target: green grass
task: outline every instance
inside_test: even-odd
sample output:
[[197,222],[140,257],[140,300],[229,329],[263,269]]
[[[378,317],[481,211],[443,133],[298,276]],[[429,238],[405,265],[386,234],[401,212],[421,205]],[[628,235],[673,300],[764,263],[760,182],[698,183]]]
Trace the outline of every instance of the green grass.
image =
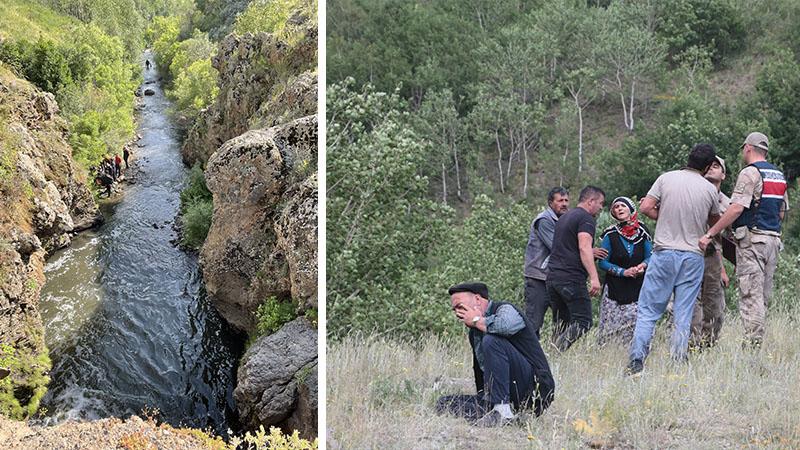
[[29,0],[3,0],[0,10],[0,38],[4,39],[8,38],[14,40],[24,39],[30,41],[35,41],[39,36],[60,43],[69,40],[72,34],[68,32],[73,26],[80,24],[78,20],[56,12],[51,9]]
[[[327,371],[328,386],[327,413],[328,442],[342,448],[653,448],[800,448],[800,431],[795,412],[800,406],[800,342],[797,336],[797,291],[800,286],[800,268],[797,255],[783,253],[775,279],[775,290],[767,315],[767,335],[761,351],[742,350],[743,327],[737,311],[728,311],[718,346],[700,353],[692,353],[688,365],[675,365],[668,356],[668,326],[659,324],[643,377],[634,379],[624,376],[628,348],[619,344],[597,346],[595,328],[562,355],[547,344],[545,350],[557,385],[555,402],[539,419],[525,414],[523,425],[499,429],[477,429],[460,418],[436,415],[433,406],[441,395],[474,392],[471,352],[465,334],[449,338],[422,334],[413,343],[374,336],[351,336],[329,344]],[[736,292],[729,290],[729,304],[737,304]]]
[[790,314],[773,314],[769,316],[767,344],[761,352],[742,351],[739,339],[743,332],[737,317],[729,316],[718,347],[692,356],[688,366],[671,363],[663,326],[654,340],[653,352],[640,379],[632,379],[623,375],[628,353],[621,345],[597,346],[595,333],[591,333],[563,355],[546,348],[557,386],[555,402],[539,419],[526,414],[524,425],[498,429],[477,429],[460,418],[436,415],[432,406],[440,395],[475,392],[467,339],[445,339],[422,335],[418,349],[404,342],[352,337],[332,346],[328,352],[328,386],[327,409],[329,440],[345,448],[687,448],[723,448],[742,447],[795,448],[800,445],[800,430],[794,412],[800,410],[800,392],[793,387],[800,385],[800,346]]

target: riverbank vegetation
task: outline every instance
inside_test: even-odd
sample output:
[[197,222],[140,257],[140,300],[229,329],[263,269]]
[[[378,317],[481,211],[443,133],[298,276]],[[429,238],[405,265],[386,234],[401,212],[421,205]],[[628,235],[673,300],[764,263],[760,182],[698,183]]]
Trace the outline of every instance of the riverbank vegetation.
[[[388,1],[339,0],[328,3],[328,217],[327,232],[329,333],[334,339],[356,329],[367,333],[416,335],[421,329],[447,333],[459,331],[446,304],[446,287],[460,281],[479,279],[489,283],[492,297],[523,303],[522,265],[530,221],[544,207],[546,191],[560,184],[572,190],[572,206],[582,185],[597,184],[609,195],[644,196],[659,173],[682,167],[692,144],[709,141],[728,162],[729,175],[722,188],[728,194],[742,165],[739,147],[748,131],[759,130],[770,136],[770,158],[789,176],[792,206],[784,225],[787,248],[778,270],[793,274],[781,278],[787,292],[797,289],[800,278],[790,270],[800,250],[800,220],[791,211],[799,207],[795,186],[800,169],[797,107],[800,68],[800,7],[789,1],[738,0],[639,2],[496,2],[491,5],[450,1],[400,4]],[[795,296],[785,295],[774,302],[797,303]]]
[[154,14],[177,7],[183,0],[137,3],[131,0],[91,1],[63,0],[46,0],[36,1],[8,0],[0,13],[0,61],[20,76],[30,81],[41,89],[54,94],[64,116],[70,124],[69,139],[74,151],[73,157],[85,168],[96,163],[106,154],[120,152],[123,145],[132,139],[135,132],[134,113],[134,89],[141,82],[139,56],[144,46],[144,34],[146,23]]

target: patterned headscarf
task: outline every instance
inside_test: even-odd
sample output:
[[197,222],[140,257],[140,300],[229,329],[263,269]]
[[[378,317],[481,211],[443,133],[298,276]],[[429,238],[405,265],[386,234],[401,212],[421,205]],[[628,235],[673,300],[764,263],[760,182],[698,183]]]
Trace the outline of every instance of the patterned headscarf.
[[633,201],[627,197],[622,196],[614,199],[611,203],[611,210],[613,211],[614,206],[620,202],[629,208],[631,215],[626,221],[619,221],[613,227],[618,231],[621,236],[635,244],[642,240],[645,236],[649,236],[638,220],[638,212]]

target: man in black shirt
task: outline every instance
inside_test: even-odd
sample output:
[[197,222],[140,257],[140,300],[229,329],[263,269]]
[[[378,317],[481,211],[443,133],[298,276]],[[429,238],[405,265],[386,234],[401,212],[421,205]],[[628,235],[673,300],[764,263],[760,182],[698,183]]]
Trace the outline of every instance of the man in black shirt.
[[[557,326],[557,336],[554,343],[560,351],[565,351],[592,326],[592,312],[590,296],[599,294],[601,287],[592,251],[596,225],[595,218],[604,206],[605,195],[602,189],[592,186],[588,186],[581,190],[577,206],[563,215],[556,224],[546,283]],[[588,275],[591,287],[587,290],[586,281]]]

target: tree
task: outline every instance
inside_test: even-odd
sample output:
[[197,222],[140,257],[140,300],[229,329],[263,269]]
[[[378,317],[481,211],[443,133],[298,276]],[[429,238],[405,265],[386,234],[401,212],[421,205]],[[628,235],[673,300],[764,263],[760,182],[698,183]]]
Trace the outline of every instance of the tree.
[[784,49],[776,51],[774,58],[764,68],[758,76],[756,84],[755,104],[748,105],[745,115],[751,116],[764,116],[769,123],[770,135],[770,156],[774,162],[782,164],[788,178],[794,181],[800,174],[800,118],[800,111],[797,106],[800,102],[800,66],[791,51]]
[[[488,142],[497,149],[498,172],[501,192],[505,192],[511,176],[513,162],[522,157],[524,166],[521,194],[526,198],[528,190],[531,154],[539,145],[546,103],[551,99],[553,92],[546,83],[548,47],[549,41],[537,39],[536,31],[523,26],[513,25],[503,29],[493,38],[486,41],[476,52],[477,58],[485,63],[481,66],[480,81],[474,86],[476,102],[473,111],[473,122],[486,129],[478,128],[475,134],[480,141]],[[508,150],[505,171],[503,175],[504,147]]]
[[408,126],[409,118],[398,95],[376,92],[368,85],[358,92],[352,89],[353,79],[343,84],[332,84],[328,90],[327,205],[328,217],[327,236],[329,277],[328,286],[329,310],[344,318],[333,327],[340,330],[359,318],[356,314],[380,305],[391,307],[394,297],[385,295],[386,291],[407,292],[408,288],[401,286],[405,273],[416,268],[425,266],[430,248],[443,239],[446,221],[453,213],[450,209],[428,199],[428,180],[418,172],[428,155],[428,145]]
[[441,91],[432,92],[427,95],[415,117],[416,121],[416,127],[420,136],[424,136],[430,143],[433,162],[441,167],[442,197],[442,203],[447,203],[448,194],[447,183],[447,175],[451,167],[455,169],[456,196],[461,202],[465,201],[461,181],[462,177],[461,172],[464,157],[461,153],[466,149],[466,127],[463,119],[459,116],[451,90],[446,89]]
[[600,13],[601,28],[597,38],[597,58],[604,73],[604,81],[611,91],[619,95],[622,107],[624,124],[629,131],[634,131],[634,111],[637,88],[641,89],[649,80],[651,76],[661,70],[666,54],[666,46],[651,32],[638,23],[627,21],[623,9],[629,7],[618,2],[613,2],[608,9]]

